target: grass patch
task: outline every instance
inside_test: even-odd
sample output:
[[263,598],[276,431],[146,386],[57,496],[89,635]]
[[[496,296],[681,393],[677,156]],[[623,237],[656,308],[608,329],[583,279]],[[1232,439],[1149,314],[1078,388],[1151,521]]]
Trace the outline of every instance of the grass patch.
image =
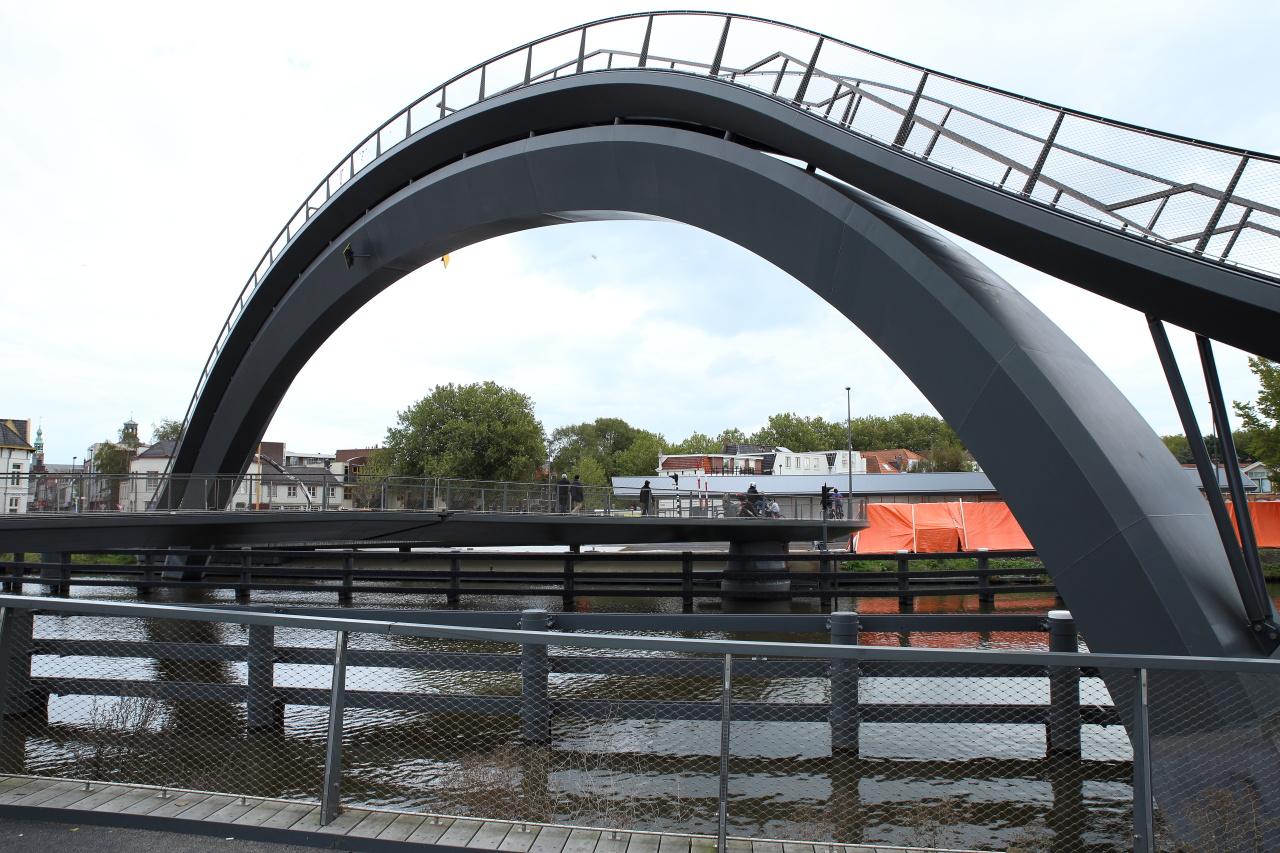
[[[964,570],[977,568],[977,558],[942,559],[932,558],[916,558],[908,561],[908,571]],[[841,563],[842,570],[854,572],[897,572],[897,560],[849,560]],[[992,557],[987,561],[990,569],[1025,569],[1040,572],[1044,569],[1042,561],[1034,557],[1000,558]],[[1280,563],[1276,567],[1280,573]]]

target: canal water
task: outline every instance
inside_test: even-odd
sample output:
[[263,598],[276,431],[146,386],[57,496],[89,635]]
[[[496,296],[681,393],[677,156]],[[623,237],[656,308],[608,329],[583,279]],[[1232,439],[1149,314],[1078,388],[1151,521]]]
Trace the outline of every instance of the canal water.
[[[353,694],[402,696],[396,709],[351,701],[345,713],[343,801],[348,804],[587,825],[715,833],[720,729],[717,720],[632,719],[620,712],[623,702],[719,701],[720,678],[666,653],[559,648],[552,655],[652,657],[654,669],[615,675],[556,671],[550,678],[550,701],[594,701],[590,717],[555,716],[543,747],[522,743],[519,717],[500,703],[520,697],[519,671],[459,671],[457,653],[519,654],[509,645],[352,634],[350,648],[374,653],[378,666],[351,666],[347,686]],[[833,751],[828,723],[771,721],[766,712],[830,701],[826,677],[754,677],[735,678],[734,701],[757,703],[766,710],[760,719],[734,723],[731,735],[729,832],[760,837],[1004,850],[1127,850],[1131,828],[1130,748],[1122,727],[1083,726],[1081,758],[1047,757],[1043,726],[984,722],[981,710],[966,724],[912,722],[909,708],[898,721],[862,723],[858,752]],[[134,697],[51,696],[47,714],[26,714],[0,736],[0,771],[125,781],[307,800],[317,797],[324,761],[332,632],[279,629],[275,646],[296,650],[275,666],[275,685],[305,699],[284,706],[280,725],[247,733],[245,705],[219,700],[207,690],[248,682],[244,662],[193,660],[173,646],[164,659],[95,656],[90,652],[34,658],[33,675],[80,680],[125,679],[136,685]],[[948,677],[862,678],[861,704],[1038,705],[1048,700],[1045,679]],[[247,628],[223,624],[43,615],[36,618],[35,638],[127,642],[246,644]],[[931,647],[1045,649],[1045,633],[912,633],[861,634],[865,644]],[[913,613],[1044,613],[1055,607],[1052,595],[1010,594],[982,606],[975,595],[917,598]],[[578,600],[578,609],[608,612],[679,612],[679,599],[594,598]],[[560,596],[490,597],[464,596],[465,610],[560,609]],[[284,606],[333,606],[333,588],[311,592],[254,592],[254,603]],[[356,596],[357,608],[444,608],[443,600],[388,593]],[[151,601],[229,605],[231,591],[158,593]],[[897,613],[897,598],[869,598],[840,604],[863,613]],[[76,588],[75,597],[133,601],[131,588]],[[1084,704],[1111,705],[1100,680],[1084,679]],[[175,685],[181,697],[152,698],[146,684]],[[827,642],[826,634],[735,638]],[[477,696],[443,711],[426,700]],[[398,666],[405,651],[432,656]],[[187,684],[213,685],[188,697],[180,693]],[[716,602],[699,599],[699,612],[716,612]],[[817,612],[802,601],[792,611]]]

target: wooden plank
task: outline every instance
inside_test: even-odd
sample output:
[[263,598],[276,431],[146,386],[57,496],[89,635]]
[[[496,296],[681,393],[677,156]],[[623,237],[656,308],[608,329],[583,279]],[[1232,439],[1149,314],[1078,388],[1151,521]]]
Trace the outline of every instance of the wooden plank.
[[689,853],[690,849],[690,837],[680,835],[662,834],[659,846],[659,853]]
[[484,823],[468,843],[467,847],[488,850],[498,850],[506,835],[513,829],[511,823],[489,821]]
[[501,851],[507,851],[507,853],[528,853],[529,849],[538,835],[539,827],[528,824],[515,823],[502,842],[497,848]]
[[[795,842],[783,842],[784,853],[819,853],[815,848],[814,844]],[[821,853],[829,853],[829,845],[823,845],[824,849]]]
[[783,846],[780,842],[756,840],[752,842],[752,849],[753,853],[783,853]]
[[600,836],[595,849],[595,853],[626,853],[630,834],[621,830],[607,829],[601,831]]
[[195,820],[202,820],[229,804],[238,803],[238,798],[222,795],[211,795],[180,812],[180,816],[184,819]]
[[108,813],[119,813],[130,806],[147,799],[155,793],[149,789],[129,788],[122,792],[116,797],[108,801],[100,803],[93,807],[93,811]]
[[73,809],[78,808],[80,802],[101,790],[101,785],[94,787],[87,792],[84,788],[83,783],[76,783],[71,790],[41,804],[45,808],[56,808]]
[[151,816],[160,817],[173,817],[183,813],[214,795],[198,793],[173,794],[168,801],[151,812]]
[[429,816],[407,837],[406,842],[417,844],[434,844],[452,825],[451,819]]
[[301,803],[288,803],[282,809],[259,825],[263,827],[286,829],[292,828],[302,820],[313,813],[318,813],[319,806]]
[[83,783],[71,781],[60,781],[51,784],[17,799],[8,801],[11,805],[28,806],[40,805],[62,794],[79,790],[83,791]]
[[176,798],[175,794],[167,792],[165,797],[160,797],[161,791],[152,790],[149,797],[142,799],[127,807],[120,813],[125,814],[150,814],[167,804],[171,804]]
[[33,780],[29,777],[15,776],[0,777],[0,794],[12,788],[19,787],[27,784]]
[[717,840],[704,837],[691,838],[691,853],[716,853],[717,849]]
[[76,801],[72,807],[76,810],[92,810],[102,803],[111,801],[130,789],[124,786],[114,785],[94,785],[92,791],[86,796]]
[[377,811],[370,811],[365,818],[357,824],[347,833],[347,837],[357,837],[372,838],[376,837],[392,823],[397,817],[396,813]]
[[529,849],[529,853],[560,853],[570,833],[569,828],[558,826],[543,826],[537,834],[537,837]]
[[462,847],[466,845],[482,825],[482,821],[467,819],[456,819],[451,827],[441,837],[438,843],[442,845]]
[[399,814],[392,823],[377,836],[378,840],[403,841],[427,819],[424,815],[406,814]]
[[563,853],[593,853],[601,834],[599,831],[582,829],[573,829],[569,835],[563,848]]
[[751,841],[744,839],[727,839],[727,853],[751,853]]
[[249,810],[231,822],[236,825],[245,826],[259,826],[283,809],[288,804],[275,800],[262,800]]
[[340,835],[345,835],[368,815],[368,810],[353,808],[345,808],[327,825],[318,827],[315,831],[327,834]]
[[11,788],[0,795],[0,803],[7,804],[12,803],[27,796],[40,792],[55,784],[51,779],[29,779],[22,785]]
[[660,843],[661,836],[653,833],[636,833],[631,835],[628,844],[627,853],[656,853]]
[[205,817],[204,821],[219,823],[230,823],[252,810],[259,804],[258,800],[243,799],[236,797],[233,802],[226,804],[221,808]]

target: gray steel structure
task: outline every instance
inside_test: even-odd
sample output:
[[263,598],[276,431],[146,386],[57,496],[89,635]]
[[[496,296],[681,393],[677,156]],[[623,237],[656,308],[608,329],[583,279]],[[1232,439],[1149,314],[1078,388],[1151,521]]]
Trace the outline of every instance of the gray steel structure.
[[[1205,251],[1218,236],[1253,229],[1249,215],[1270,205],[1236,197],[1242,173],[1274,158],[1227,151],[1240,161],[1225,191],[1192,184],[1159,191],[1146,201],[1160,205],[1148,228],[1099,224],[1057,202],[1082,193],[1048,178],[1064,116],[1074,122],[1082,116],[997,92],[993,94],[1058,113],[1027,164],[1011,160],[997,186],[930,160],[937,138],[956,134],[924,116],[928,80],[944,77],[924,69],[910,103],[891,105],[902,122],[891,143],[856,132],[853,106],[873,96],[859,83],[846,94],[850,108],[838,119],[805,96],[820,76],[819,52],[840,42],[820,36],[787,97],[778,96],[786,59],[771,93],[742,85],[753,69],[721,69],[730,17],[712,63],[681,73],[648,67],[652,15],[635,70],[590,70],[587,25],[566,77],[532,76],[533,44],[522,84],[486,94],[486,65],[477,66],[480,98],[453,112],[439,88],[439,119],[415,129],[415,104],[367,138],[318,188],[281,233],[234,308],[199,383],[172,470],[177,474],[239,473],[294,376],[328,336],[375,294],[432,258],[489,237],[545,225],[596,219],[659,218],[690,224],[739,244],[788,272],[843,313],[889,354],[956,430],[1012,506],[1095,650],[1198,655],[1269,655],[1274,642],[1255,631],[1206,504],[1129,401],[1065,334],[998,276],[915,216],[1101,295],[1215,339],[1280,358],[1280,339],[1266,333],[1280,315],[1280,291],[1267,270],[1251,271],[1227,261],[1235,239],[1215,256]],[[1182,238],[1160,238],[1152,228],[1171,195],[1187,191],[1215,201],[1191,252]],[[1015,166],[1027,177],[1020,192],[1004,188]],[[926,148],[912,142],[921,126],[934,134]],[[1181,140],[1190,149],[1221,153],[1224,149]],[[1039,192],[1058,186],[1051,202]],[[896,320],[911,316],[909,334]],[[1138,205],[1138,196],[1111,205]],[[1256,322],[1238,322],[1246,309]]]

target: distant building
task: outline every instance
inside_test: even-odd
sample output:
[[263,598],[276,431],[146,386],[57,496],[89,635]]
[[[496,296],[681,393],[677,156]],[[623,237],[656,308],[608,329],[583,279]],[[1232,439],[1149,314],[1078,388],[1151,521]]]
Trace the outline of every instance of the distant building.
[[796,452],[785,447],[745,444],[725,444],[720,454],[660,454],[656,473],[671,476],[686,477],[732,475],[782,476],[787,475],[847,475],[851,469],[854,474],[867,473],[867,466],[863,454],[857,451],[839,450]]
[[871,451],[864,451],[866,474],[882,474],[907,473],[920,470],[925,458],[920,454],[905,448]]
[[25,513],[28,509],[30,476],[36,448],[30,443],[30,420],[5,419],[0,421],[0,513]]
[[154,507],[154,502],[175,450],[177,442],[173,440],[161,440],[149,446],[141,446],[130,462],[130,482],[128,487],[122,491],[122,510],[135,512],[143,511]]
[[[1253,494],[1260,491],[1258,482],[1248,473],[1246,468],[1241,467],[1242,485],[1246,494]],[[1226,467],[1215,464],[1214,468],[1219,487],[1225,494],[1229,489]],[[1183,464],[1182,468],[1186,474],[1202,492],[1204,491],[1197,467],[1193,464]]]
[[1244,475],[1255,483],[1259,494],[1272,494],[1276,491],[1275,486],[1275,472],[1261,462],[1255,462],[1241,468]]

